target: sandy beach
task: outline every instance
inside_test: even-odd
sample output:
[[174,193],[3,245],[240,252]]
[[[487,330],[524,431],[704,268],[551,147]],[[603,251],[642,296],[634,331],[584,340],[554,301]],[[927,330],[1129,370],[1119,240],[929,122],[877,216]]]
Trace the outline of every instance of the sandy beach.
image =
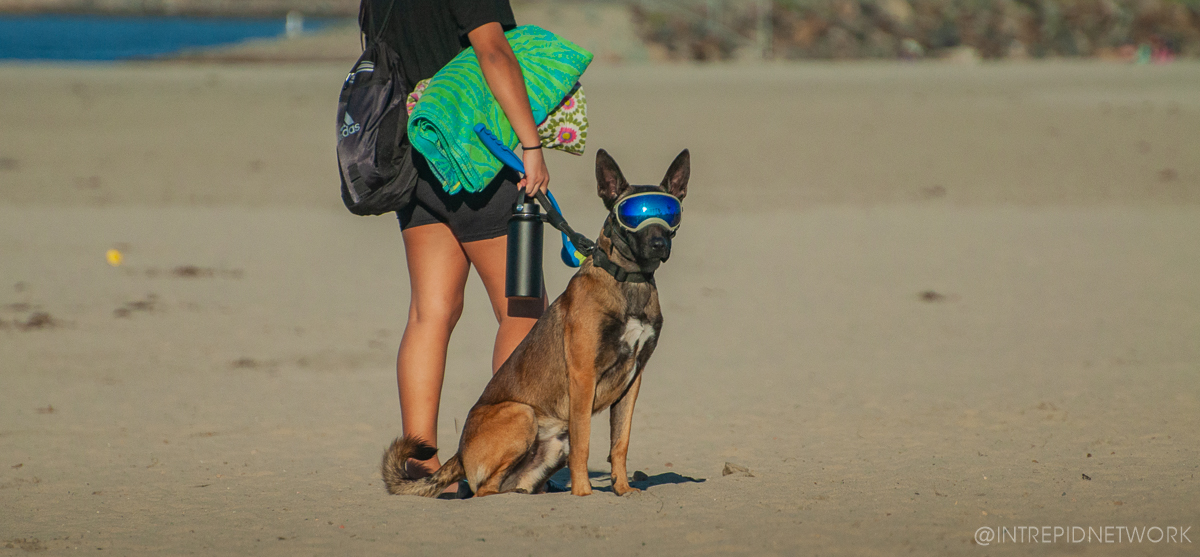
[[[355,218],[340,205],[333,149],[334,111],[345,63],[219,64],[168,62],[112,65],[0,65],[0,555],[85,551],[123,554],[784,555],[1021,555],[1029,553],[1195,555],[1200,536],[1200,134],[1200,65],[1134,66],[1092,62],[961,65],[938,63],[627,65],[599,63],[584,76],[592,125],[586,156],[551,155],[552,186],[575,228],[596,235],[605,213],[594,192],[593,152],[608,149],[633,182],[657,182],[678,150],[692,149],[692,182],[673,256],[657,275],[666,323],[637,405],[628,464],[644,493],[622,499],[607,491],[607,427],[596,427],[591,450],[593,497],[505,495],[458,502],[387,496],[378,474],[379,454],[400,429],[393,364],[409,299],[403,247],[395,218]],[[481,286],[473,276],[463,317],[452,341],[438,442],[450,455],[464,416],[486,383],[495,324]],[[1071,528],[1157,527],[1159,542],[1070,541]],[[547,289],[560,293],[571,272],[557,263],[547,240]],[[980,527],[1021,532],[1019,540],[976,542]],[[1044,543],[1041,527],[1064,527],[1067,535]],[[116,268],[105,261],[110,248],[124,255]],[[722,475],[728,462],[750,473]]]

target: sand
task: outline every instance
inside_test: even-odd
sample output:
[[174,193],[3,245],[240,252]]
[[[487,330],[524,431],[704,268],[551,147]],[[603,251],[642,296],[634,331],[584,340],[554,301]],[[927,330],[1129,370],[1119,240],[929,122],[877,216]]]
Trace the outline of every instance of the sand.
[[[658,275],[666,323],[636,411],[628,466],[647,475],[641,495],[621,499],[608,491],[604,414],[592,443],[593,497],[509,495],[454,502],[387,496],[378,475],[379,455],[400,427],[393,363],[408,301],[402,242],[394,218],[354,218],[339,205],[333,152],[334,104],[344,64],[0,65],[0,555],[101,550],[120,554],[789,555],[1016,555],[1034,551],[1028,535],[981,548],[972,538],[978,528],[1051,527],[1051,553],[1194,555],[1200,536],[1200,287],[1200,65],[1152,67],[1055,62],[978,66],[929,64],[596,66],[585,77],[593,123],[588,149],[606,148],[635,182],[657,182],[679,149],[692,149],[693,178],[673,256]],[[494,323],[478,280],[471,279],[464,317],[452,341],[438,442],[451,449],[467,410],[486,383]],[[594,235],[603,217],[589,156],[551,155],[552,185],[574,226]],[[1053,539],[1054,528],[1119,526],[1191,528],[1186,540],[1117,544]],[[571,272],[549,263],[549,290],[560,293]],[[751,474],[721,474],[727,462],[748,468]],[[118,268],[104,261],[109,248],[124,254]]]

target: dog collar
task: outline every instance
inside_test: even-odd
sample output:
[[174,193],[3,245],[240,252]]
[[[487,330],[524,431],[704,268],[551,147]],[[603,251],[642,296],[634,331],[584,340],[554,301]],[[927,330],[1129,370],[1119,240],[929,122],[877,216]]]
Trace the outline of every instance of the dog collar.
[[631,272],[619,266],[614,262],[609,259],[603,251],[597,249],[592,255],[593,264],[609,273],[617,282],[647,283],[655,287],[654,272],[647,272],[637,271]]

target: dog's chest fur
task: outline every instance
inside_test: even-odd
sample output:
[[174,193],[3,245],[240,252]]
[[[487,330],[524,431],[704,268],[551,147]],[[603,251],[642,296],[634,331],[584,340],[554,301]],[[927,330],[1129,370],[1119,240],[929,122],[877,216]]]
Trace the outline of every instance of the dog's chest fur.
[[609,406],[619,398],[642,369],[654,350],[661,329],[662,321],[656,290],[649,285],[622,285],[624,307],[605,316],[602,322],[601,347],[596,360],[597,377],[596,400],[596,409],[600,410]]
[[647,341],[655,336],[656,332],[649,322],[645,321],[641,317],[631,316],[626,319],[623,335],[621,337],[621,341],[625,347],[629,349],[634,356],[645,345]]

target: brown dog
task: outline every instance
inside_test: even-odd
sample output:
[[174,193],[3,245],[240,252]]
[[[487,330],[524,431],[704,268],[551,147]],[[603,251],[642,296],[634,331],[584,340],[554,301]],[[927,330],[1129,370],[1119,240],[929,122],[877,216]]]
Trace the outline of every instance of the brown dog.
[[[593,254],[582,265],[561,296],[553,302],[518,347],[492,378],[465,421],[458,452],[430,477],[411,479],[403,467],[408,458],[426,460],[437,452],[423,440],[408,436],[396,439],[384,454],[382,473],[388,492],[433,497],[464,477],[477,496],[508,492],[536,493],[542,491],[547,480],[569,460],[573,495],[591,494],[587,466],[592,415],[610,408],[612,485],[618,496],[636,490],[628,484],[626,461],[633,412],[645,365],[655,348],[663,320],[652,272],[669,257],[673,231],[657,223],[633,232],[617,224],[611,211]],[[625,195],[662,190],[682,200],[686,194],[690,170],[690,156],[686,149],[672,163],[660,186],[629,186],[614,160],[601,149],[595,161],[599,195],[610,212]]]

